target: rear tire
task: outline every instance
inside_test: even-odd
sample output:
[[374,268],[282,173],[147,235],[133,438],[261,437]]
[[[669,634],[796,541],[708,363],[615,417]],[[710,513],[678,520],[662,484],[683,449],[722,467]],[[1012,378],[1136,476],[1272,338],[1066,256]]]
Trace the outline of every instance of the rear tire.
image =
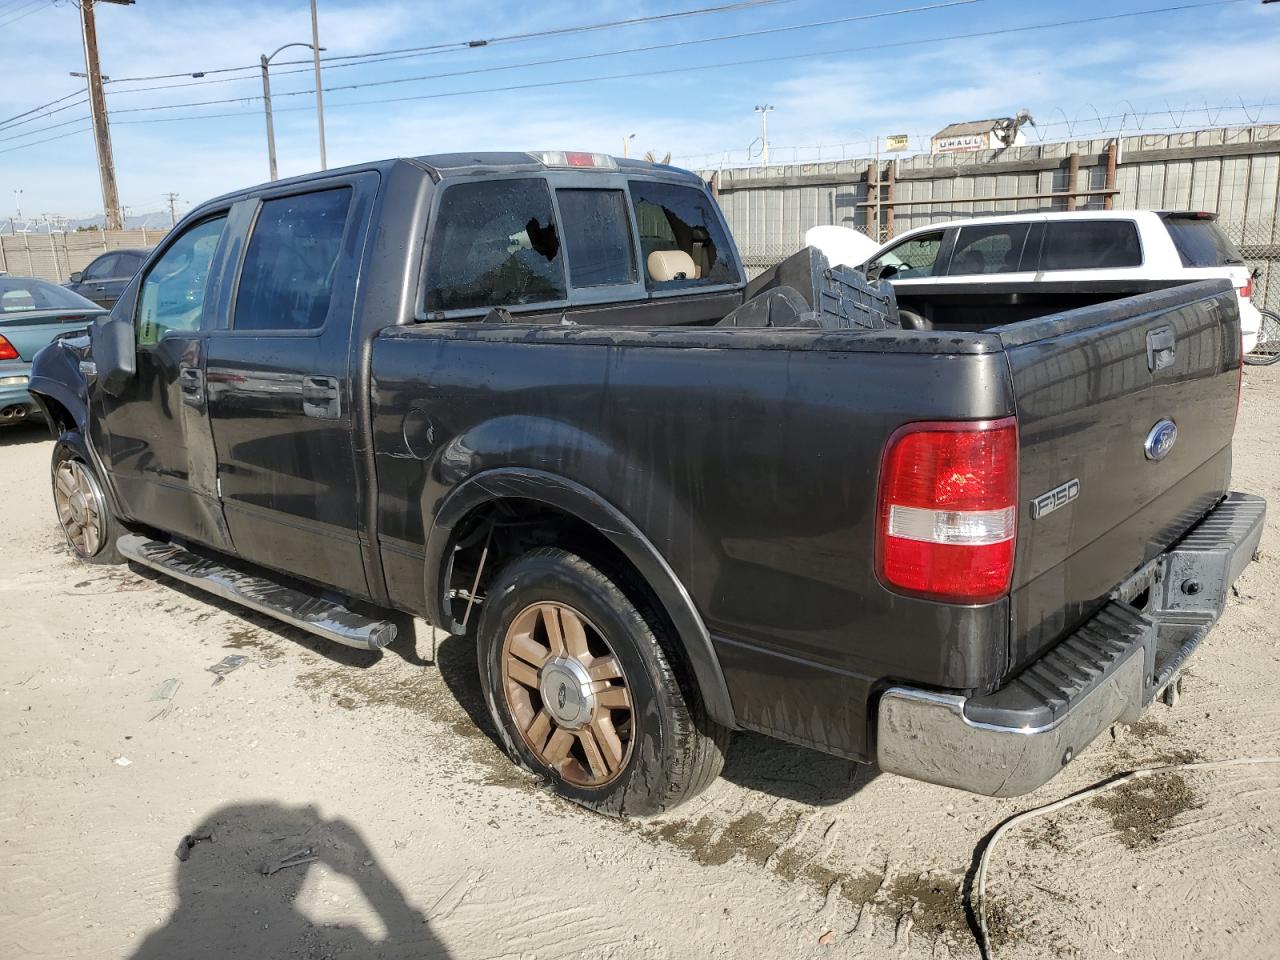
[[1261,313],[1261,322],[1258,339],[1253,350],[1242,357],[1244,364],[1260,366],[1270,365],[1280,361],[1280,316],[1264,309]]
[[65,439],[59,439],[53,451],[51,473],[55,510],[68,544],[79,560],[95,564],[118,564],[125,560],[116,549],[116,539],[120,533],[120,525],[112,514],[101,484],[92,465],[85,461]]
[[708,718],[693,687],[683,677],[683,664],[670,646],[662,620],[642,603],[633,602],[615,580],[577,555],[555,548],[541,548],[517,558],[498,574],[487,592],[477,632],[478,659],[485,696],[505,749],[515,762],[547,779],[560,795],[598,812],[615,817],[647,816],[663,812],[696,795],[719,776],[729,732]]

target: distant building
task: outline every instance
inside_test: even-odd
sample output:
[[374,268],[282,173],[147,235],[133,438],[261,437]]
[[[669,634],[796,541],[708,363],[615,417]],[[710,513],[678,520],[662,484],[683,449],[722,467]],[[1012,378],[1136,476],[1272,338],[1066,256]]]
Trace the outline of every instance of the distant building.
[[1021,146],[1026,142],[1020,128],[1021,124],[1014,118],[998,118],[956,123],[949,125],[931,137],[931,151],[933,155],[949,153],[974,152],[984,150],[996,150],[1011,146]]

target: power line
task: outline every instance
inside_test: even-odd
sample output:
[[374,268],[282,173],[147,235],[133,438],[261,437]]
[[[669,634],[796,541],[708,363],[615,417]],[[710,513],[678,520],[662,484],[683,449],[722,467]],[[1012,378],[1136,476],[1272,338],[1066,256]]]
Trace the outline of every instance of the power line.
[[[554,65],[708,44],[899,16],[979,3],[986,0],[940,0],[922,6],[801,23],[694,39],[652,44],[618,50],[543,59],[378,81],[323,87],[326,92],[346,90],[505,71],[530,67]],[[114,95],[197,85],[205,82],[216,83],[250,79],[237,77],[168,85],[109,91]],[[239,101],[244,98],[228,98],[224,100],[198,102],[200,106]],[[311,72],[309,68],[276,72],[275,76]],[[309,94],[315,91],[284,92],[275,96],[288,96]],[[342,66],[359,66],[364,64],[343,64]]]
[[[796,0],[739,0],[739,2],[605,22],[582,24],[522,34],[514,34],[484,39],[449,41],[426,46],[320,58],[324,63],[361,58],[367,58],[414,53],[439,53],[490,46],[501,43],[518,42],[631,26],[671,21],[699,16],[734,12],[796,2]],[[193,73],[221,73],[258,70],[257,63],[243,66],[219,68],[170,74],[120,78],[111,82],[116,83],[191,77]],[[281,65],[310,64],[310,60],[281,61]]]
[[[17,126],[22,124],[12,122],[28,115],[37,113],[45,108],[65,101],[74,97],[80,97],[84,98],[75,104],[71,104],[56,111],[49,111],[46,116],[51,115],[61,110],[87,102],[87,97],[84,91],[77,91],[30,109],[7,119],[0,121],[0,128],[9,125]],[[41,118],[33,116],[32,120],[26,120],[21,123],[26,123]]]
[[[39,11],[49,0],[30,0],[29,8],[26,13],[21,13],[7,20],[0,21],[0,26],[8,26],[18,21]],[[18,10],[23,8],[14,8]]]
[[85,128],[56,136],[47,138],[21,145],[0,150],[0,154],[11,152],[40,144],[62,139],[82,133],[91,132],[91,127],[85,127]]
[[[355,101],[333,104],[334,108],[439,99],[454,97],[566,86],[617,80],[641,79],[657,76],[811,59],[834,55],[929,45],[960,40],[978,39],[1089,24],[1173,12],[1247,2],[1252,0],[1202,0],[1196,2],[1109,15],[1081,18],[977,32],[864,45],[759,58],[751,58],[708,64],[696,64],[587,77],[525,83],[460,91],[448,91],[399,97]],[[248,103],[261,100],[260,95],[209,101],[118,109],[114,113],[132,113],[241,102]],[[315,91],[303,90],[293,95],[304,95]],[[278,108],[282,111],[296,108]]]
[[[526,90],[647,77],[816,58],[833,55],[937,44],[961,40],[978,39],[1074,26],[1247,2],[1247,0],[1202,0],[1195,2],[1116,14],[1064,20],[984,31],[873,44],[762,58],[753,58],[710,64],[700,64],[597,76],[436,93],[335,103],[330,105],[332,109]],[[262,99],[258,95],[222,100],[118,109],[113,114],[159,111],[224,103],[248,103]],[[173,117],[116,121],[122,123],[170,122],[257,116],[247,111],[230,112]],[[280,107],[276,112],[305,110],[309,107]],[[299,95],[315,92],[304,89]]]

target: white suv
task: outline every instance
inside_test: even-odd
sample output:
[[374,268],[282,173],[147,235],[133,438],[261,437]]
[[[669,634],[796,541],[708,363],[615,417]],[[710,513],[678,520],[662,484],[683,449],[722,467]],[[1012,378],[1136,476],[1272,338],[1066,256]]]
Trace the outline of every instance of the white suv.
[[1262,319],[1250,300],[1252,281],[1250,270],[1234,244],[1217,228],[1215,214],[1196,212],[1090,211],[1067,213],[1015,214],[934,224],[907,232],[879,248],[862,267],[865,272],[887,279],[896,287],[944,281],[948,283],[1073,281],[1142,279],[1151,281],[1227,277],[1236,288],[1240,303],[1243,351],[1247,353],[1255,347]]

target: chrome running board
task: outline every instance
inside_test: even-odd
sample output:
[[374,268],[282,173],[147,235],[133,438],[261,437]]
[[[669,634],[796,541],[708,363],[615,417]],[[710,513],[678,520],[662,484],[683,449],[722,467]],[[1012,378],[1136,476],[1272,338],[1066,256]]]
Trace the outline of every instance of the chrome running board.
[[275,618],[316,635],[354,648],[376,650],[389,645],[397,637],[397,627],[389,621],[362,616],[341,604],[274,581],[265,576],[244,573],[192,552],[176,544],[153,540],[135,534],[125,534],[118,539],[117,548],[126,558],[208,592]]

